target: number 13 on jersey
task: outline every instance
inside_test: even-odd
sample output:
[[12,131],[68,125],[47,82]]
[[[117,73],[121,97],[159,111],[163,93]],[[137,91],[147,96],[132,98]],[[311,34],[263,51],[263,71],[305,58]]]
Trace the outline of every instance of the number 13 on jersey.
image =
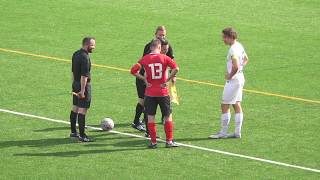
[[162,72],[163,70],[162,64],[160,63],[156,63],[152,64],[147,65],[150,67],[152,76],[152,79],[161,79],[163,74]]

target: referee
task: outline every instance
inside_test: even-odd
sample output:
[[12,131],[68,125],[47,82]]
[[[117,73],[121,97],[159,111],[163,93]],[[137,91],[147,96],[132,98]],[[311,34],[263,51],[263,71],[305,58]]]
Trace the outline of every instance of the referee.
[[[70,137],[78,138],[82,142],[89,142],[93,141],[85,134],[85,119],[87,111],[90,107],[91,99],[91,73],[90,75],[91,67],[91,61],[89,55],[95,48],[95,38],[91,37],[85,37],[82,41],[82,48],[74,53],[72,57],[72,76],[73,84],[72,82],[73,102],[73,106],[70,115],[71,132]],[[76,129],[76,122],[78,118],[79,132],[79,136]]]
[[[132,127],[140,131],[146,131],[146,136],[149,136],[148,131],[142,126],[142,122],[140,121],[140,117],[141,115],[144,111],[144,104],[145,90],[146,86],[144,82],[145,81],[139,80],[141,79],[136,78],[136,86],[138,97],[138,102],[136,106],[136,111],[133,123],[132,122]],[[165,40],[166,38],[166,30],[165,26],[158,26],[155,31],[155,38],[145,45],[143,53],[143,57],[144,56],[150,53],[151,53],[150,47],[151,43],[154,39]],[[166,54],[168,56],[172,59],[174,59],[174,56],[172,47],[169,43],[169,47],[168,50]],[[142,75],[146,74],[145,73],[144,69],[141,69],[139,73]],[[144,112],[144,120],[147,125],[147,123],[146,112],[145,114]],[[175,84],[176,79],[174,77],[173,81]]]

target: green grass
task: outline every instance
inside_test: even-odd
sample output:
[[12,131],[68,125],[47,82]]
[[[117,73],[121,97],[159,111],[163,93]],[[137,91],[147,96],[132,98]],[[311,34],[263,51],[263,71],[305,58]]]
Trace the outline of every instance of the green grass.
[[[93,63],[128,68],[141,56],[144,44],[152,38],[154,29],[157,25],[164,24],[168,29],[168,37],[173,45],[177,61],[180,66],[180,77],[223,84],[223,78],[227,48],[222,44],[220,32],[223,27],[232,26],[240,32],[240,40],[244,45],[251,60],[246,70],[246,88],[317,100],[320,96],[318,79],[320,66],[318,45],[320,41],[320,15],[320,4],[315,1],[288,0],[274,1],[182,1],[105,1],[101,0],[83,1],[14,1],[0,0],[1,8],[0,16],[1,38],[0,48],[6,48],[70,59],[73,52],[80,47],[81,38],[86,35],[94,35],[97,39],[97,49],[92,55]],[[132,138],[115,134],[92,131],[88,133],[96,138],[97,142],[89,144],[77,143],[67,138],[70,129],[65,125],[0,113],[0,162],[0,179],[152,179],[320,179],[319,173],[310,172],[182,147],[178,149],[165,149],[161,143],[158,150],[146,150],[147,143],[144,139]],[[219,106],[222,89],[178,81],[178,92],[181,97],[181,106],[174,106],[175,138],[178,142],[268,159],[312,168],[320,169],[319,104],[315,104],[249,93],[245,93],[244,102],[245,118],[242,140],[208,141],[207,136],[219,129]],[[10,53],[0,52],[0,108],[58,119],[68,120],[69,110],[71,106],[70,87],[70,64],[61,62]],[[88,125],[98,125],[102,117],[111,116],[115,121],[117,131],[139,134],[129,127],[134,114],[136,99],[134,78],[128,73],[101,68],[93,68],[93,103],[88,115]],[[164,136],[161,124],[158,129],[162,137]]]

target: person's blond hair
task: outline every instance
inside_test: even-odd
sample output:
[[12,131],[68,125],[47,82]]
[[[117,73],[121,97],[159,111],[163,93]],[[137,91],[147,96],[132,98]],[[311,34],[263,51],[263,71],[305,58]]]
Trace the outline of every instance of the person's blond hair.
[[162,26],[158,26],[156,29],[155,34],[156,34],[160,31],[166,31],[166,30],[165,26],[161,25]]

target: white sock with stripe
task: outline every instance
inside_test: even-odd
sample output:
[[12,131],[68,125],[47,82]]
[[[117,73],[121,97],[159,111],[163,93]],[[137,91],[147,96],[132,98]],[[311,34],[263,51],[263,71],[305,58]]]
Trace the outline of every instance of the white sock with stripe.
[[231,117],[230,111],[229,113],[226,113],[221,115],[221,129],[220,133],[226,135],[227,135],[228,130]]
[[243,113],[236,113],[235,116],[235,133],[236,135],[240,135],[241,137],[241,130],[243,119]]

